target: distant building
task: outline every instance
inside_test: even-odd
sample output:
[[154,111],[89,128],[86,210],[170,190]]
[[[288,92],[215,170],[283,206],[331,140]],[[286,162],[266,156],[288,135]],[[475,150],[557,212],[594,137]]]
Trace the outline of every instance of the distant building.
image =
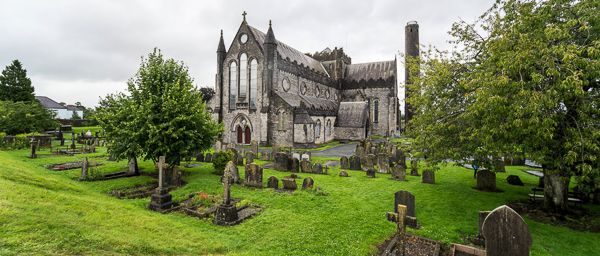
[[34,96],[41,104],[45,108],[53,111],[56,115],[56,119],[71,119],[76,111],[78,116],[82,119],[84,118],[83,113],[83,108],[73,105],[63,105],[45,96]]
[[291,146],[304,146],[309,147],[336,139],[343,140],[358,140],[370,135],[380,135],[387,136],[393,134],[398,128],[397,66],[395,59],[384,61],[365,63],[353,63],[341,48],[328,49],[312,54],[305,54],[276,39],[271,24],[265,33],[249,25],[245,17],[227,50],[221,34],[217,52],[217,70],[216,93],[210,104],[214,118],[224,123],[225,131],[222,139],[224,144],[249,144],[252,140],[264,145]]

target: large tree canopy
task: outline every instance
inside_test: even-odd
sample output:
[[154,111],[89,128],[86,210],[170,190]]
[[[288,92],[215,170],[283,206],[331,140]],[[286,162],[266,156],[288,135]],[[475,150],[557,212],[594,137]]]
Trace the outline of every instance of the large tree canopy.
[[[421,77],[412,76],[416,80],[408,88],[416,92],[407,101],[416,108],[417,114],[409,125],[410,132],[415,136],[417,146],[431,162],[440,162],[447,158],[460,159],[478,158],[490,165],[493,158],[521,152],[542,165],[546,176],[545,205],[549,210],[566,210],[568,182],[573,175],[584,181],[590,181],[599,176],[598,164],[600,153],[600,11],[600,2],[593,0],[552,0],[544,1],[522,0],[507,0],[498,2],[475,23],[458,22],[453,25],[451,33],[455,38],[457,50],[450,54],[426,51],[420,62]],[[411,72],[418,72],[418,65],[411,65]]]
[[23,133],[42,132],[45,130],[55,129],[58,124],[54,118],[54,113],[42,107],[38,101],[26,102],[0,101],[0,132],[4,132],[10,135],[22,134]]
[[27,73],[25,69],[23,69],[22,64],[18,60],[14,60],[10,65],[5,68],[0,76],[0,101],[7,100],[15,102],[22,101],[35,101],[34,93],[34,89],[31,84],[31,80],[27,77]]
[[98,120],[110,141],[110,152],[118,158],[125,158],[133,156],[142,156],[146,159],[157,161],[159,156],[165,155],[169,164],[173,165],[179,162],[182,157],[190,154],[194,151],[208,149],[222,132],[222,125],[214,121],[206,110],[199,90],[193,86],[193,82],[185,65],[172,59],[165,60],[160,52],[156,49],[143,60],[136,76],[128,81],[128,95],[124,94],[109,95],[101,101],[96,114]]

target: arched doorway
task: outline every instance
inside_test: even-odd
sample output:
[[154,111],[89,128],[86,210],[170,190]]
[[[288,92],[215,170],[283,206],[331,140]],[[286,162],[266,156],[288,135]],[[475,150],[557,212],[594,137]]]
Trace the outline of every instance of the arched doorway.
[[237,142],[238,144],[242,144],[243,142],[243,135],[242,128],[239,126],[237,126]]
[[247,126],[246,125],[244,133],[244,137],[245,141],[244,139],[245,144],[250,144],[251,140],[251,132],[249,127]]

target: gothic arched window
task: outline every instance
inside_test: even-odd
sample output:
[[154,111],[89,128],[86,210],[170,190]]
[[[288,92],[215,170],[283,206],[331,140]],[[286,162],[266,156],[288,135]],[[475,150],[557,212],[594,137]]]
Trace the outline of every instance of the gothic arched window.
[[326,136],[330,136],[331,134],[331,120],[329,119],[327,119],[325,129],[325,134]]
[[315,127],[315,137],[319,138],[321,133],[321,121],[319,120],[317,120]]
[[250,99],[249,106],[250,104],[250,109],[256,109],[256,104],[257,84],[258,67],[257,60],[253,58],[250,62],[250,94]]
[[373,102],[373,122],[376,123],[378,122],[379,112],[379,101],[378,99],[374,99]]
[[231,62],[229,69],[229,89],[230,87],[229,94],[230,94],[229,101],[229,108],[231,109],[235,109],[236,107],[237,84],[237,66],[236,62]]
[[280,110],[278,116],[278,130],[285,130],[285,124],[284,126],[285,120],[285,112],[282,110]]
[[239,80],[240,81],[239,88],[239,97],[245,100],[248,89],[248,59],[246,54],[242,53],[239,60],[240,64],[240,69],[239,73],[240,77]]

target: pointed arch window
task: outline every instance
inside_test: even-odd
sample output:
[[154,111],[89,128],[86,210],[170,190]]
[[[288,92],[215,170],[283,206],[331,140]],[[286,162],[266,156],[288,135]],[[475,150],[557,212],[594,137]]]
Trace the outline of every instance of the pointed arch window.
[[284,126],[285,120],[285,112],[282,110],[281,109],[278,115],[278,130],[285,130],[285,124]]
[[319,138],[321,134],[321,121],[319,120],[317,120],[315,127],[315,137]]
[[250,62],[250,87],[249,91],[250,99],[249,103],[250,109],[256,109],[256,105],[257,85],[258,67],[257,60],[253,58]]
[[237,85],[237,80],[238,82],[237,73],[237,66],[236,62],[231,62],[229,68],[229,109],[236,109],[236,105]]
[[373,121],[375,123],[377,123],[379,118],[379,101],[378,99],[374,99],[373,102],[373,113],[372,111]]
[[330,136],[331,134],[331,120],[329,119],[327,119],[325,129],[325,134],[326,136]]
[[248,88],[248,59],[246,54],[242,53],[239,58],[240,65],[239,78],[239,98],[241,99],[245,99],[247,94]]

